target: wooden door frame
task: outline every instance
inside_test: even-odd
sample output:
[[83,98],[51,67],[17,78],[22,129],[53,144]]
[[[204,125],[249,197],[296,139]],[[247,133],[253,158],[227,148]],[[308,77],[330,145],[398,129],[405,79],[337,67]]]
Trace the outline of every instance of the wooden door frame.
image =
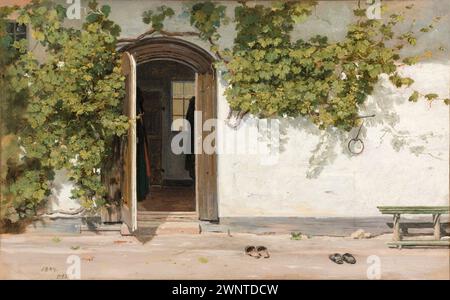
[[[147,38],[135,43],[122,47],[119,51],[126,51],[131,53],[135,59],[137,65],[152,61],[161,60],[169,60],[184,64],[192,68],[196,73],[196,110],[202,110],[203,114],[203,120],[211,118],[217,118],[217,78],[214,66],[214,59],[208,52],[196,45],[181,39],[170,37],[156,37],[152,38]],[[195,164],[196,174],[195,190],[196,198],[196,212],[200,220],[212,221],[216,222],[219,221],[218,207],[217,178],[217,153],[209,155],[201,151],[201,154],[196,154]],[[202,132],[202,127],[196,126],[196,136],[202,137],[206,134]],[[198,102],[203,103],[203,109],[200,109]],[[217,134],[217,128],[215,130]]]

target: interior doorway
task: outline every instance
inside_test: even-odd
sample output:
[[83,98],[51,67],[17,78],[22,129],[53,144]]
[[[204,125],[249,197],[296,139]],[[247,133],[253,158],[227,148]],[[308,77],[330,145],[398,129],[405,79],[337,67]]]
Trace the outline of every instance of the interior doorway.
[[[138,196],[138,211],[189,212],[196,212],[195,181],[195,161],[194,154],[175,154],[171,148],[172,139],[183,130],[186,130],[184,120],[189,120],[188,111],[189,105],[195,105],[195,71],[190,67],[175,61],[165,60],[148,61],[137,66],[137,103],[140,116],[137,126],[142,126],[143,131],[138,130],[137,186]],[[148,153],[148,157],[143,158],[148,161],[144,164],[139,156],[139,142],[144,142],[147,149],[141,153]],[[140,168],[147,168],[150,166],[149,172],[141,172]],[[195,131],[194,122],[190,121],[190,129]],[[142,193],[140,185],[148,185]],[[145,137],[139,136],[139,132],[145,132]],[[142,182],[147,179],[148,184]]]

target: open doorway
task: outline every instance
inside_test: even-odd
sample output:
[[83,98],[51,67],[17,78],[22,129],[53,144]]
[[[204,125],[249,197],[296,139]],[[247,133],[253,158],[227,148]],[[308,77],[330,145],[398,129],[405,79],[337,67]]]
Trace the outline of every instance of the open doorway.
[[195,183],[195,161],[194,154],[175,154],[171,148],[172,138],[184,129],[184,120],[188,120],[191,125],[191,130],[195,130],[193,120],[190,120],[195,106],[195,72],[192,68],[176,61],[164,60],[154,60],[137,65],[137,115],[139,116],[137,124],[137,189],[138,211],[177,212],[196,212]]
[[[212,136],[215,144],[216,127],[203,127],[205,120],[216,119],[217,113],[217,80],[213,57],[206,51],[194,44],[177,38],[167,37],[151,37],[122,47],[122,72],[125,77],[125,87],[126,93],[123,104],[124,113],[129,119],[128,132],[121,144],[121,188],[122,202],[121,207],[122,219],[132,233],[138,229],[138,218],[152,220],[163,215],[165,220],[171,215],[194,217],[201,220],[215,222],[219,220],[217,195],[217,160],[216,153],[206,153],[203,149],[203,140]],[[194,168],[191,172],[186,167],[186,155],[175,156],[168,149],[172,137],[177,131],[177,121],[171,130],[172,120],[177,120],[186,115],[186,109],[194,89],[195,101],[194,143],[195,153],[193,162]],[[147,147],[144,151],[138,149],[138,138],[139,122],[145,132],[140,134],[147,138]],[[150,171],[138,185],[138,165],[142,169],[146,164],[150,165],[144,172]],[[137,101],[137,90],[141,93],[142,110],[145,116],[141,118]],[[142,153],[147,156],[147,161],[142,160]],[[145,184],[148,190],[139,191]],[[138,193],[142,201],[137,201]],[[138,158],[138,150],[142,152]]]

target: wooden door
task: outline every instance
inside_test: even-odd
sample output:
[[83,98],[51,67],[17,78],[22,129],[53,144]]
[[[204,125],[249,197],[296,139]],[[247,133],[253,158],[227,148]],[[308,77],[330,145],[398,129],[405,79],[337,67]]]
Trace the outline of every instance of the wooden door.
[[128,116],[129,127],[124,146],[124,161],[122,181],[122,193],[123,197],[122,202],[122,221],[128,225],[130,232],[134,232],[137,228],[137,206],[136,153],[136,141],[137,143],[136,134],[136,65],[134,57],[129,52],[124,52],[122,55],[122,71],[124,76],[126,76],[126,93],[123,104],[123,111],[126,116]]
[[[199,120],[195,120],[195,129],[196,133],[195,140],[196,153],[201,153],[196,155],[196,186],[197,208],[200,220],[213,221],[218,221],[217,184],[217,169],[216,154],[206,154],[203,150],[202,144],[206,136],[212,133],[203,130],[203,123],[209,119],[216,118],[216,81],[213,73],[197,73],[196,78],[196,110],[202,112],[202,123],[200,124]],[[212,128],[216,132],[216,128]],[[200,152],[199,147],[202,147]]]
[[163,173],[162,164],[162,112],[163,110],[161,98],[161,93],[157,91],[153,91],[151,92],[143,92],[144,101],[143,105],[144,109],[144,121],[147,137],[150,155],[151,169],[151,175],[150,177],[151,185],[162,185],[162,171]]

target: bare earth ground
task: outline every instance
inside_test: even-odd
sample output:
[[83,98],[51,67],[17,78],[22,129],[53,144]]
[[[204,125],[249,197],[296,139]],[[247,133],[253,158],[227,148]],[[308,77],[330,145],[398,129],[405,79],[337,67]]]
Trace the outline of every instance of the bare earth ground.
[[[81,260],[81,279],[368,279],[367,272],[372,262],[368,263],[367,258],[373,254],[380,258],[381,279],[450,279],[449,249],[389,249],[384,243],[390,239],[388,235],[366,240],[353,240],[349,238],[314,237],[308,240],[293,241],[288,235],[267,235],[235,234],[231,237],[220,233],[206,233],[199,235],[171,235],[157,236],[143,245],[133,237],[123,237],[117,234],[101,235],[38,235],[29,233],[18,235],[0,235],[0,279],[56,279],[63,278],[69,265],[66,261],[70,255],[78,255]],[[271,259],[256,259],[245,255],[243,250],[246,245],[265,245],[271,251]],[[350,252],[358,259],[355,265],[338,265],[328,260],[328,255],[335,252],[341,253]]]

